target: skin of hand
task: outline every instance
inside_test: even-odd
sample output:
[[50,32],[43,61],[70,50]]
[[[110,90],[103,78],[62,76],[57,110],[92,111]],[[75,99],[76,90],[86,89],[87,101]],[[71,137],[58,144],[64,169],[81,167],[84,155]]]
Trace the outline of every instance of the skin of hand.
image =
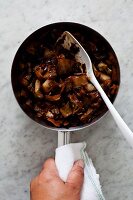
[[80,195],[83,183],[84,175],[84,164],[82,160],[79,160],[75,162],[69,174],[66,182],[64,182],[60,179],[55,163],[54,159],[50,158],[44,163],[44,164],[43,168],[39,175],[31,181],[30,189],[31,199],[32,200],[80,200]]

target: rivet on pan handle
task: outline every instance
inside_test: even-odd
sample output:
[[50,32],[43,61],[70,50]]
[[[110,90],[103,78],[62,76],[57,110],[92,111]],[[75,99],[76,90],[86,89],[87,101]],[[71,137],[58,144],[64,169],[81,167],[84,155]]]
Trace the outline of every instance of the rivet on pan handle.
[[70,143],[70,131],[58,131],[58,147],[61,146],[65,145]]

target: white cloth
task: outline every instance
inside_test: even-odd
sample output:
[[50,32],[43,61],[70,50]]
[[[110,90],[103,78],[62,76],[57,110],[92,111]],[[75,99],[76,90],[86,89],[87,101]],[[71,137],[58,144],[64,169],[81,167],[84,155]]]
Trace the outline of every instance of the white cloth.
[[99,175],[97,174],[92,162],[92,161],[88,156],[85,150],[86,144],[87,143],[71,143],[57,148],[56,151],[55,160],[56,164],[59,174],[60,178],[65,182],[67,179],[69,173],[75,161],[79,159],[83,159],[85,164],[84,173],[84,181],[82,190],[81,195],[81,200],[105,200],[105,199],[102,193],[100,184],[99,179]]

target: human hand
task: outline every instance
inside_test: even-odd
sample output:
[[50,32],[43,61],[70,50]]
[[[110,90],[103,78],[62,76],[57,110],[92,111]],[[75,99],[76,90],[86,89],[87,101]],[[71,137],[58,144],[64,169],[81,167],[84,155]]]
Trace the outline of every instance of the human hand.
[[60,179],[55,163],[54,159],[50,158],[45,162],[42,170],[40,174],[35,178],[31,181],[30,189],[31,193],[31,200],[80,200],[80,193],[82,188],[83,180],[84,164],[82,160],[76,161],[71,170],[69,174],[66,182],[64,182]]

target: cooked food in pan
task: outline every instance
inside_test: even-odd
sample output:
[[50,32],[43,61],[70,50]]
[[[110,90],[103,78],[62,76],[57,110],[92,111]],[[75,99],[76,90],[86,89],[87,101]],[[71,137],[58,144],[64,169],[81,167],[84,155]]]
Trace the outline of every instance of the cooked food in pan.
[[[85,124],[89,122],[98,115],[100,111],[105,105],[99,93],[90,81],[86,73],[86,68],[85,64],[82,64],[76,60],[75,56],[78,52],[79,49],[75,46],[71,46],[70,50],[64,49],[63,44],[63,39],[57,42],[57,36],[52,33],[45,35],[44,40],[40,42],[32,41],[32,43],[28,44],[25,49],[20,60],[19,66],[19,78],[20,90],[18,96],[24,109],[28,109],[32,111],[36,116],[36,118],[41,118],[41,120],[55,127],[72,127],[81,125]],[[90,41],[86,42],[78,32],[73,35],[78,39],[81,44],[87,51],[91,59],[93,66],[94,73],[97,79],[104,90],[112,101],[118,90],[117,74],[114,62],[115,59],[113,54],[107,50],[103,45],[96,42],[95,43]]]

